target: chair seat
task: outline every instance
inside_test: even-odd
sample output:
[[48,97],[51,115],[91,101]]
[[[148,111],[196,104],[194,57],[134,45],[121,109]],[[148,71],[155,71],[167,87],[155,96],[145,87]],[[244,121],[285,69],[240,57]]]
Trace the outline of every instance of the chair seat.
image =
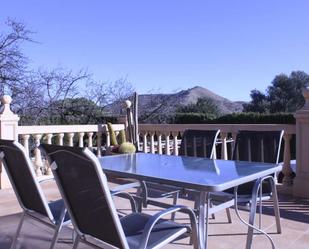
[[147,187],[148,198],[160,198],[164,197],[164,198],[168,197],[172,197],[172,195],[176,192],[182,192],[183,190],[183,189],[178,187],[169,185],[168,185],[149,182],[146,183]]
[[[250,182],[243,184],[239,186],[237,191],[238,195],[252,195],[252,191],[254,187],[255,181],[251,181],[253,182]],[[267,179],[266,181],[263,181],[262,186],[262,191],[264,195],[266,194],[270,195],[271,193],[271,188],[270,183]],[[232,194],[234,194],[234,188],[229,188],[231,189],[224,190],[224,192]]]
[[[142,235],[144,229],[146,224],[152,216],[142,213],[133,213],[120,219],[122,226],[130,248],[131,249],[139,248],[140,243]],[[176,223],[172,221],[168,220],[161,219],[154,227],[150,235],[148,243],[146,248],[152,248],[157,245],[164,241],[171,236],[176,233],[179,235],[184,234],[190,232],[190,227],[185,225]]]
[[[223,202],[227,202],[234,199],[235,197],[233,192],[233,194],[226,192],[222,191],[220,192],[212,192],[210,196],[211,199],[214,205],[217,205]],[[253,193],[249,194],[238,195],[237,203],[239,204],[246,203],[250,203],[252,198],[252,194]],[[270,199],[271,195],[268,193],[262,195],[262,200],[266,200]]]
[[[55,220],[58,221],[60,217],[61,213],[61,212],[63,209],[65,204],[64,204],[63,200],[57,200],[52,202],[51,202],[48,204],[53,215]],[[67,211],[64,219],[64,222],[68,221],[69,219],[70,221],[70,218],[68,213]]]

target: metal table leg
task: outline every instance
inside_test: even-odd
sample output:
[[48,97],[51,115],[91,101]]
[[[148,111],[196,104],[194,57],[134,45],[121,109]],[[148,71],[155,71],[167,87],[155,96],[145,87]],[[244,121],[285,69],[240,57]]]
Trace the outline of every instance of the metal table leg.
[[262,179],[261,178],[256,180],[252,193],[251,208],[250,207],[249,223],[247,222],[240,216],[238,208],[238,203],[237,198],[238,200],[238,196],[237,189],[238,191],[238,186],[234,187],[234,193],[235,199],[234,197],[235,204],[234,202],[235,211],[237,216],[240,220],[243,223],[248,226],[248,231],[246,243],[246,249],[251,249],[253,236],[253,231],[255,230],[265,235],[271,243],[272,249],[275,249],[275,245],[271,237],[264,231],[254,226],[257,203],[257,200],[260,186],[261,186],[262,181],[269,177],[266,177]]
[[209,215],[210,197],[210,193],[204,192],[200,192],[199,203],[198,225],[199,240],[199,244],[201,249],[207,249],[208,247],[208,225]]

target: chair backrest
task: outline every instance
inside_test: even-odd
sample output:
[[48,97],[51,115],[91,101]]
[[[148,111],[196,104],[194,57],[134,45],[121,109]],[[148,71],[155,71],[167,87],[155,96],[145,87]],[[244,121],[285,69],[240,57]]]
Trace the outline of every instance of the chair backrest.
[[258,162],[273,163],[278,163],[279,161],[280,151],[282,140],[283,135],[284,131],[249,131],[243,130],[238,132],[235,143],[233,153],[233,160],[248,161]]
[[29,157],[26,153],[24,147],[16,141],[4,140],[0,139],[0,147],[1,159],[7,172],[9,178],[15,193],[21,206],[24,210],[33,211],[53,219],[53,217],[49,208],[46,200],[44,196],[41,188],[36,178],[32,163],[31,162]]
[[220,130],[195,130],[187,129],[183,134],[179,152],[179,155],[191,156],[202,157],[210,158],[214,158],[215,155],[216,143]]
[[73,223],[78,233],[90,235],[108,244],[121,248],[128,248],[124,233],[109,191],[105,174],[103,172],[99,162],[95,155],[88,148],[80,148],[42,144],[40,147],[46,154],[51,164],[51,168],[63,199],[65,203]]

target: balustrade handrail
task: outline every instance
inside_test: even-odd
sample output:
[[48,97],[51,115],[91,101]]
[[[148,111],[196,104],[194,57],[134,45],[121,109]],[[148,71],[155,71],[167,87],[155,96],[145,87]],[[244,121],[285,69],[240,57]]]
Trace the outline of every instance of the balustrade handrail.
[[235,133],[241,130],[267,131],[284,130],[286,134],[296,134],[296,126],[292,124],[140,124],[139,129],[141,133],[146,132],[183,132],[187,129],[197,129],[208,130],[219,129],[223,132],[230,132]]
[[[104,123],[99,125],[47,125],[25,126],[18,126],[17,129],[18,134],[21,135],[27,134],[28,135],[36,134],[61,133],[67,133],[88,132],[108,132],[107,127]],[[115,131],[119,131],[124,129],[124,125],[122,124],[113,124],[113,127]]]

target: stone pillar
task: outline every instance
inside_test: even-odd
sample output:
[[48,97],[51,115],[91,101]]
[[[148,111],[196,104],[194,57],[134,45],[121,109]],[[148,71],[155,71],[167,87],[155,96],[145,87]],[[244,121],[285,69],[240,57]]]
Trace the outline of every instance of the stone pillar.
[[[11,111],[10,106],[10,105],[12,101],[11,97],[7,95],[4,95],[1,99],[1,104],[2,104],[0,112],[0,138],[3,139],[14,140],[18,141],[18,130],[17,132],[19,117]],[[4,165],[0,165],[0,189],[11,187],[8,177],[3,166]]]
[[298,110],[295,114],[296,124],[296,157],[297,163],[296,172],[296,176],[294,180],[293,190],[293,194],[300,197],[309,198],[309,88],[303,90],[303,94],[305,98],[305,104],[302,109]]

